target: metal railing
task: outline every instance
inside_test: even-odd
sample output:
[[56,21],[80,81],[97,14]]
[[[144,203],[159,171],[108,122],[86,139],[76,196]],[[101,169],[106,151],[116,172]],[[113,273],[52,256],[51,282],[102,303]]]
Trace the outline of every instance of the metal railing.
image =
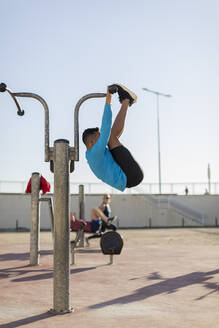
[[152,204],[154,208],[173,210],[179,214],[183,215],[184,216],[188,219],[196,222],[202,225],[204,225],[207,217],[206,213],[195,208],[190,205],[186,204],[181,200],[178,200],[173,197],[169,196],[161,196],[157,197],[152,195],[147,195],[146,197],[145,195],[146,202],[147,201]]
[[[181,182],[179,183],[163,183],[162,188],[163,194],[172,194],[185,195],[185,187],[187,186],[189,190],[188,195],[203,195],[208,187],[208,182],[187,182],[185,183]],[[120,194],[122,193],[113,188],[103,183],[85,182],[84,181],[78,182],[70,182],[70,193],[73,194],[73,193],[78,194],[78,185],[83,184],[85,189],[85,193],[90,194],[108,193],[115,194]],[[16,181],[2,180],[0,183],[0,193],[24,193],[27,185],[28,181]],[[135,188],[127,189],[125,191],[126,194],[159,194],[159,183],[142,183],[141,185]],[[219,182],[211,182],[211,194],[219,194]],[[51,191],[53,194],[53,182],[50,182],[51,186]]]

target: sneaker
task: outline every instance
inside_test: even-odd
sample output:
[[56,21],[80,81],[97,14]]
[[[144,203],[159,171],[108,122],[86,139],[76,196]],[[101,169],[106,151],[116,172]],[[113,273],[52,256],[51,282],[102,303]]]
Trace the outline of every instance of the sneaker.
[[107,221],[107,222],[111,222],[117,219],[117,216],[112,216],[114,217],[109,217]]
[[115,86],[118,88],[119,100],[121,104],[123,100],[128,99],[129,99],[130,105],[128,106],[130,106],[137,101],[137,96],[130,90],[126,87],[121,84],[117,83],[113,85],[110,87]]
[[110,94],[114,94],[114,93],[118,92],[118,88],[117,85],[113,84],[113,85],[108,86],[108,89]]

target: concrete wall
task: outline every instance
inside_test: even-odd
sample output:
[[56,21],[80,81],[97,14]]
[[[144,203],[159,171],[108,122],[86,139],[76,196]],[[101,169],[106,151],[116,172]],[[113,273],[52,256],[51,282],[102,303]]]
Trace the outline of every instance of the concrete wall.
[[[111,195],[112,203],[111,201],[112,215],[117,215],[119,218],[119,223],[120,227],[149,227],[182,226],[197,225],[197,223],[191,220],[186,218],[186,216],[178,213],[172,209],[168,208],[157,207],[147,201],[147,195],[132,195],[122,194],[120,195]],[[20,227],[30,229],[30,212],[31,196],[26,194],[11,194],[0,193],[0,230],[9,229],[16,229],[16,221]],[[171,196],[172,200],[174,198],[181,202],[184,206],[188,206],[196,210],[203,211],[207,216],[205,225],[215,226],[216,218],[218,219],[218,226],[219,224],[219,196],[214,195],[212,196]],[[98,206],[102,200],[102,195],[87,194],[89,195],[85,195],[85,215],[86,219],[90,219],[90,214],[92,207]],[[50,220],[48,206],[47,202],[42,202],[40,211],[41,215],[41,229],[50,229]],[[78,215],[78,195],[70,195],[70,211],[75,211]],[[52,197],[52,194],[48,194],[47,197]]]

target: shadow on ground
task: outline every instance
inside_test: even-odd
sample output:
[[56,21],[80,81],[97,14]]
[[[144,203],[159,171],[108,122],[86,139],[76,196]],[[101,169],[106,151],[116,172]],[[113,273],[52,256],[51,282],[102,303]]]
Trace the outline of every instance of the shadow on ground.
[[54,316],[55,315],[48,312],[40,314],[30,317],[18,320],[8,323],[0,325],[1,328],[10,328],[23,327],[25,325],[33,323],[37,321],[43,320]]
[[[20,278],[13,279],[10,281],[15,282],[20,282],[33,281],[53,278],[53,269],[27,269],[32,267],[28,266],[24,266],[9,268],[0,270],[0,279],[8,278],[12,278],[23,275],[33,272],[33,273],[40,272],[40,273],[30,276],[28,276]],[[92,267],[70,269],[70,274],[75,274],[86,271],[93,270],[97,268],[97,266]]]
[[[0,261],[24,261],[29,259],[30,257],[30,253],[28,252],[26,253],[12,253],[0,254]],[[51,250],[41,250],[40,253],[41,256],[49,255],[53,254],[53,251]]]
[[209,295],[215,292],[219,292],[219,285],[215,283],[210,283],[205,281],[213,278],[217,274],[219,273],[219,269],[216,270],[207,272],[195,272],[173,278],[168,279],[163,278],[160,274],[156,272],[149,275],[150,276],[145,278],[148,280],[163,280],[159,282],[152,285],[146,286],[138,289],[132,294],[110,300],[106,302],[98,303],[87,308],[92,309],[96,309],[103,308],[107,306],[118,304],[127,304],[133,302],[137,302],[157,295],[164,294],[169,294],[174,293],[185,287],[197,284],[203,284],[203,287],[207,288],[212,290],[205,295],[195,300],[200,300]]

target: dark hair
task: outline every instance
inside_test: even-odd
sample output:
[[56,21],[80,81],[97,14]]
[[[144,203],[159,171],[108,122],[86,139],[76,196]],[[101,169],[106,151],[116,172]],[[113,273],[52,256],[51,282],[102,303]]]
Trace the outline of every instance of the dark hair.
[[98,132],[99,132],[99,128],[97,127],[95,128],[89,128],[84,131],[82,137],[82,141],[83,139],[84,144],[86,144],[88,137],[94,135]]

